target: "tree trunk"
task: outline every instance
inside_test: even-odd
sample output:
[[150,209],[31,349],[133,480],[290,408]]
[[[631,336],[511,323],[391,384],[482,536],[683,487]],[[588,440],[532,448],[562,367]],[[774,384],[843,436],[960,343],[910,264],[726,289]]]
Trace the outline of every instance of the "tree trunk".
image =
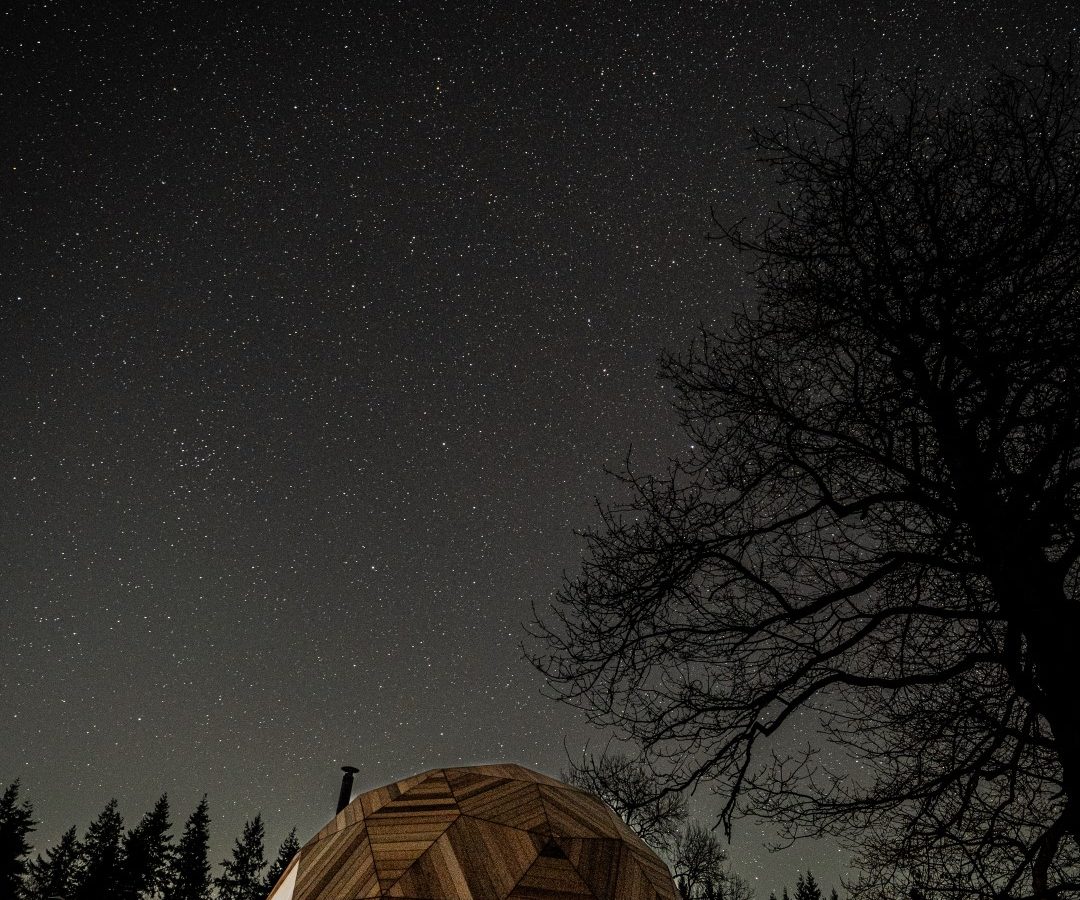
[[1025,639],[1032,666],[1033,691],[1026,685],[1016,685],[1017,689],[1046,721],[1053,735],[1062,771],[1062,782],[1066,801],[1061,820],[1064,829],[1080,846],[1080,702],[1075,687],[1080,675],[1080,655],[1077,643],[1080,638],[1080,613],[1075,602],[1065,594],[1062,582],[1040,551],[1018,554],[1014,546],[1011,553],[998,558],[1011,561],[1011,565],[1000,565],[999,576],[1004,585],[1001,607],[1009,621],[1016,626]]

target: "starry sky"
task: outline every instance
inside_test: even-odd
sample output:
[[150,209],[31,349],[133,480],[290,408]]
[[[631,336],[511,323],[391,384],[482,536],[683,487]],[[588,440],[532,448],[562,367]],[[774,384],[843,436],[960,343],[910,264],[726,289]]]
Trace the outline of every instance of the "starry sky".
[[[113,795],[130,823],[167,789],[179,820],[208,792],[219,860],[247,817],[262,811],[273,846],[294,823],[304,840],[332,814],[341,763],[359,765],[358,787],[371,787],[435,765],[510,760],[558,774],[568,748],[604,740],[575,713],[542,698],[540,678],[521,658],[522,625],[578,563],[575,528],[595,522],[594,498],[613,494],[609,475],[630,446],[644,469],[682,448],[656,369],[659,352],[687,346],[699,323],[720,324],[752,292],[741,262],[707,236],[711,207],[725,222],[760,213],[776,192],[747,149],[750,128],[774,124],[805,78],[827,93],[855,67],[898,74],[916,65],[949,90],[963,94],[982,65],[1004,64],[1075,34],[1070,4],[983,2],[577,2],[280,4],[108,1],[5,4],[0,20],[0,783],[18,777],[37,814],[39,850],[73,823],[82,829]],[[825,842],[767,854],[768,831],[751,820],[737,832],[731,858],[763,897],[808,864],[829,885],[845,873],[845,857]]]

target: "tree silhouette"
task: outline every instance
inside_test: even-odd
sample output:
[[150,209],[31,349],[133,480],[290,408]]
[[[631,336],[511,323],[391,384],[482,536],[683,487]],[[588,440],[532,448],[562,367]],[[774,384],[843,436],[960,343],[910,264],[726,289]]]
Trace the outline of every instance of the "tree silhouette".
[[149,813],[127,834],[123,847],[120,886],[117,896],[122,900],[157,900],[164,892],[168,882],[172,852],[170,833],[169,805],[167,795],[163,794]]
[[749,884],[727,864],[727,854],[713,833],[696,822],[688,822],[689,817],[686,798],[682,794],[659,793],[653,776],[641,763],[622,753],[591,754],[585,751],[580,763],[570,762],[570,771],[562,773],[563,781],[598,795],[629,825],[631,829],[667,861],[684,900],[748,900],[752,894]]
[[19,784],[17,780],[7,786],[0,798],[0,897],[18,898],[21,894],[23,876],[27,869],[27,858],[31,848],[27,837],[34,829],[32,808],[28,801],[19,802]]
[[671,853],[673,874],[680,888],[684,900],[705,900],[707,894],[713,892],[715,886],[725,879],[725,867],[726,855],[714,833],[696,823],[692,823],[677,836]]
[[264,826],[259,814],[255,818],[245,823],[241,836],[235,841],[232,856],[223,862],[223,873],[215,881],[217,888],[217,900],[262,900],[264,892],[261,874],[266,865],[264,853]]
[[804,877],[800,872],[797,879],[797,883],[795,895],[795,900],[822,900],[822,894],[820,888],[809,869]]
[[300,845],[296,835],[295,826],[286,837],[280,846],[275,860],[270,866],[264,880],[264,893],[268,893],[276,884],[287,868],[290,862],[300,849]]
[[188,818],[172,859],[164,895],[165,900],[210,900],[212,883],[209,856],[209,815],[207,797],[203,796],[196,808]]
[[569,771],[562,773],[563,781],[593,793],[601,798],[650,846],[662,853],[672,849],[688,817],[687,802],[681,793],[662,794],[658,796],[655,780],[646,768],[625,754],[605,752],[597,755],[584,752],[580,764],[571,761]]
[[[909,884],[1003,897],[1054,896],[1080,887],[1080,725],[1074,688],[1080,546],[1080,125],[1076,72],[1070,57],[989,78],[975,98],[951,103],[912,80],[877,90],[864,78],[846,88],[838,111],[811,96],[794,106],[788,127],[757,139],[762,158],[776,172],[786,200],[757,234],[721,229],[737,248],[752,255],[760,298],[722,331],[706,332],[686,355],[665,361],[690,449],[662,475],[639,474],[629,462],[622,478],[631,500],[604,510],[601,525],[588,533],[585,561],[537,626],[542,644],[534,659],[556,694],[640,743],[672,792],[707,780],[724,796],[723,825],[748,808],[784,823],[792,836],[831,830],[861,850],[865,891],[886,883],[902,893]],[[809,714],[821,721],[820,738],[868,767],[866,776],[828,770],[814,753],[777,751],[777,733]]]
[[754,900],[754,890],[750,882],[734,870],[729,869],[721,880],[714,886],[714,900]]
[[63,835],[55,847],[46,852],[44,858],[39,854],[34,862],[30,863],[24,889],[25,896],[30,900],[55,900],[59,898],[67,899],[73,897],[78,882],[81,851],[76,835],[76,829],[73,825]]
[[80,846],[80,859],[78,879],[72,900],[112,900],[117,897],[122,876],[121,842],[123,834],[123,822],[117,808],[117,802],[113,798],[90,826]]

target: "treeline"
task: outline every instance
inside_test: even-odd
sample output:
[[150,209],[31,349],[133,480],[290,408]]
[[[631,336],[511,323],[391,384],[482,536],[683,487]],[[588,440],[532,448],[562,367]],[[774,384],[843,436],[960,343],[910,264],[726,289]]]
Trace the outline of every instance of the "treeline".
[[[168,797],[164,794],[134,826],[126,830],[115,799],[110,801],[79,838],[76,827],[69,828],[52,848],[36,855],[30,838],[36,824],[30,802],[20,799],[19,781],[9,784],[0,798],[0,900],[264,900],[300,847],[294,827],[283,841],[272,863],[265,858],[264,827],[260,814],[245,823],[229,857],[220,863],[220,874],[213,876],[209,855],[210,821],[208,802],[205,795],[188,817],[179,836],[174,834]],[[693,825],[673,841],[675,880],[683,900],[753,900],[749,883],[724,866],[726,856],[708,831]],[[793,896],[784,888],[779,900],[826,900],[812,873],[798,875]],[[827,900],[839,900],[834,888]]]
[[134,827],[126,829],[114,799],[109,802],[80,838],[74,826],[66,831],[55,846],[34,856],[30,837],[36,825],[31,804],[19,797],[20,787],[17,781],[6,787],[0,800],[0,900],[263,900],[300,846],[293,828],[270,865],[265,857],[264,826],[260,814],[246,822],[228,858],[221,862],[220,874],[213,876],[209,856],[210,816],[205,795],[188,817],[179,836],[174,835],[168,798],[164,794]]
[[[799,873],[794,894],[794,900],[823,900],[822,890],[809,870],[805,874]],[[781,900],[792,900],[786,886],[782,889]],[[830,891],[829,900],[838,900],[838,895],[835,888]],[[770,893],[770,900],[777,900],[775,893]]]

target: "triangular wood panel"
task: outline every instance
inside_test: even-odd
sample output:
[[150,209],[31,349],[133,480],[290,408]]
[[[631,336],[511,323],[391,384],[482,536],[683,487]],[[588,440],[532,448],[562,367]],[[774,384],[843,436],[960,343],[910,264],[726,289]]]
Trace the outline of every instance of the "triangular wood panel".
[[412,816],[389,817],[377,822],[371,819],[368,826],[370,842],[375,866],[381,884],[385,890],[396,882],[413,863],[442,835],[457,816],[456,812],[452,818],[443,816],[430,817]]
[[434,770],[415,775],[386,786],[364,793],[350,803],[350,807],[359,804],[365,817],[370,816],[387,804],[395,800],[416,785],[424,781],[438,770]]
[[448,783],[445,773],[440,770],[429,774],[422,780],[412,784],[396,796],[364,815],[372,820],[383,816],[417,812],[423,813],[448,812],[456,812],[456,801]]
[[539,791],[553,834],[570,837],[609,838],[619,838],[619,833],[607,814],[607,810],[603,803],[591,795],[567,789],[560,790],[547,785],[539,785]]
[[409,808],[404,799],[423,785],[427,785],[429,792],[446,797],[451,795],[442,769],[437,769],[409,778],[405,778],[376,791],[370,791],[358,797],[348,806],[353,806],[359,801],[365,818],[369,818],[382,812],[386,812],[395,807],[400,809]]
[[614,889],[614,896],[620,900],[675,900],[675,887],[672,881],[669,893],[658,893],[655,887],[645,874],[636,856],[623,844],[620,855],[618,874]]
[[293,900],[317,900],[324,897],[368,898],[379,896],[379,887],[365,825],[361,823],[344,828],[321,840],[309,844],[301,851]]
[[499,779],[489,781],[487,787],[473,786],[468,795],[463,798],[458,796],[458,804],[462,813],[484,820],[520,829],[550,833],[550,828],[544,806],[541,802],[538,784],[532,782]]
[[453,849],[448,835],[444,832],[409,868],[396,883],[385,892],[387,897],[407,897],[422,900],[476,900],[468,887],[464,870]]
[[616,900],[616,890],[622,842],[614,839],[594,838],[574,838],[558,837],[556,841],[583,880],[599,900]]
[[453,771],[479,774],[488,777],[500,777],[524,781],[547,784],[552,786],[566,788],[565,784],[551,777],[516,764],[509,763],[478,766],[470,766],[457,768]]
[[[462,816],[419,858],[387,892],[390,897],[415,897],[427,900],[456,900],[467,897],[471,900],[504,900],[537,856],[537,848],[529,833]],[[473,861],[482,859],[489,861],[489,865],[477,866]]]
[[459,803],[478,792],[484,792],[490,786],[508,783],[511,779],[484,774],[480,771],[475,769],[457,768],[444,770],[447,780],[452,792]]
[[389,888],[445,831],[460,814],[444,773],[438,771],[382,806],[366,820],[379,879],[384,889]]
[[[509,827],[463,816],[448,831],[448,837],[458,858],[466,862],[466,877],[475,900],[501,900],[506,897],[535,859],[540,849],[538,840],[528,833]],[[469,866],[468,860],[489,859],[494,863],[488,866]]]
[[[387,892],[388,897],[414,897],[438,900],[445,898],[469,897],[473,900],[503,900],[537,857],[539,849],[534,837],[525,832],[466,816],[462,816],[417,860]],[[475,860],[488,860],[490,864],[476,865]],[[461,888],[461,878],[468,889]]]
[[665,900],[674,900],[675,894],[672,878],[665,864],[650,850],[646,846],[646,852],[643,852],[633,845],[624,845],[626,851],[638,865],[659,896]]
[[547,845],[522,877],[509,895],[508,900],[597,900],[597,899],[562,850],[552,841]]

